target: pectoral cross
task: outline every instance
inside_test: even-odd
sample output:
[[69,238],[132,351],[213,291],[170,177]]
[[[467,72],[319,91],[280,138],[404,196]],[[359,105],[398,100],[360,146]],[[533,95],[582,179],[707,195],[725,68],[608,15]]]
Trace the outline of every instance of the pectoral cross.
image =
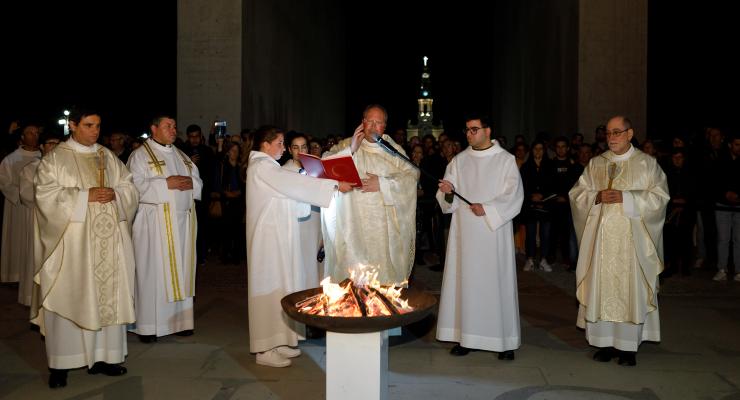
[[158,160],[154,161],[149,161],[148,163],[157,173],[161,175],[163,172],[162,166],[163,168],[166,164],[164,160]]
[[105,161],[105,155],[104,151],[101,147],[98,151],[97,163],[98,175],[98,187],[105,187],[105,168],[106,170]]

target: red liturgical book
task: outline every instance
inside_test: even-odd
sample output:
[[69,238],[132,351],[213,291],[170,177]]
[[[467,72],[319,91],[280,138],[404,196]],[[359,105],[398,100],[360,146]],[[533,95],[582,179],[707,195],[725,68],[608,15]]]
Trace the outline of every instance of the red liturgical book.
[[358,186],[363,186],[351,156],[346,154],[329,156],[323,159],[310,154],[300,153],[299,158],[308,175],[319,178],[326,178],[353,183]]

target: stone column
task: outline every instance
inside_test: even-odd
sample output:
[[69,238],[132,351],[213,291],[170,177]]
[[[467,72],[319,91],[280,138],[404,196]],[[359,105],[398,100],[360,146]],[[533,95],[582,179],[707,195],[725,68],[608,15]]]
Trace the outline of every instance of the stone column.
[[647,43],[648,5],[647,0],[579,0],[578,86],[578,126],[588,142],[592,142],[596,126],[606,123],[607,119],[616,114],[623,114],[631,119],[638,140],[644,140],[646,134],[647,100]]
[[204,0],[179,0],[177,4],[178,21],[177,60],[177,114],[178,130],[184,132],[188,124],[199,124],[207,138],[214,120],[223,119],[228,122],[228,134],[238,134],[241,129],[242,73],[242,23],[243,17],[242,0],[225,0],[216,2]]

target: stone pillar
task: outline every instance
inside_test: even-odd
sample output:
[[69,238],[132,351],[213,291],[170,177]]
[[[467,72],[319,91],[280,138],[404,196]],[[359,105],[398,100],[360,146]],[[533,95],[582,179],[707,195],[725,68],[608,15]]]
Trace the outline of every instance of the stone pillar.
[[238,134],[241,129],[242,87],[242,21],[243,17],[242,0],[226,0],[215,2],[204,0],[179,0],[177,4],[178,21],[177,60],[177,114],[178,130],[184,132],[188,124],[199,124],[207,138],[214,120],[223,119],[227,121],[228,134]]
[[641,142],[646,136],[647,98],[647,44],[648,4],[647,0],[579,0],[578,86],[578,126],[588,143],[592,141],[596,126],[606,123],[608,118],[617,114],[623,114],[632,120],[636,136]]

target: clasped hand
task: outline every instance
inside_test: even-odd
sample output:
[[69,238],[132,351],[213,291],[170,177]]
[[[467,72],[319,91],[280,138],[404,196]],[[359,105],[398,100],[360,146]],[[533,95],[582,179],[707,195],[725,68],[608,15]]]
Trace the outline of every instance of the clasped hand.
[[361,179],[362,183],[361,192],[376,192],[380,190],[379,183],[379,179],[377,175],[372,174],[368,173],[368,179]]
[[605,190],[599,191],[596,197],[596,204],[602,203],[607,204],[611,204],[622,203],[623,199],[622,192],[618,190],[609,189]]
[[173,175],[166,178],[167,184],[168,189],[175,190],[182,190],[180,191],[188,190],[192,190],[193,188],[192,178],[188,176]]
[[115,192],[112,188],[102,187],[93,187],[88,190],[88,202],[108,203],[116,199]]

